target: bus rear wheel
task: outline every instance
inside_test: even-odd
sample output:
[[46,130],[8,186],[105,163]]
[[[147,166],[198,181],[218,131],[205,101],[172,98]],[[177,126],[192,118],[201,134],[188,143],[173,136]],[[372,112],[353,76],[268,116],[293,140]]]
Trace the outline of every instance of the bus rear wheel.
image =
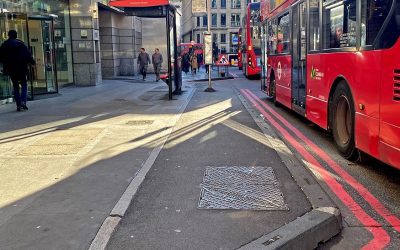
[[338,83],[338,85],[333,95],[333,99],[331,107],[332,115],[332,131],[334,140],[336,147],[342,156],[347,159],[352,160],[357,160],[359,153],[355,146],[355,135],[354,131],[355,117],[355,111],[353,99],[349,88],[344,82]]
[[278,107],[279,105],[279,104],[276,99],[276,81],[274,75],[271,75],[270,80],[270,97],[271,95],[273,99],[272,100],[274,104],[274,105]]

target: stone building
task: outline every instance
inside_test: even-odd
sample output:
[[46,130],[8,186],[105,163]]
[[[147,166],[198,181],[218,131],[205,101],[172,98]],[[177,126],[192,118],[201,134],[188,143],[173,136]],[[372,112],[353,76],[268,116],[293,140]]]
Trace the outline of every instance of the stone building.
[[[241,25],[248,3],[253,2],[260,2],[256,0],[211,0],[211,31],[213,35],[213,40],[217,45],[220,53],[236,53],[238,48],[237,43],[238,30]],[[202,43],[203,39],[203,32],[207,31],[207,22],[208,22],[206,13],[198,14],[192,13],[192,0],[182,0],[182,32],[183,42],[189,42],[193,40],[198,43]]]
[[[18,1],[0,0],[0,44],[7,39],[7,32],[11,29],[17,30],[20,39],[24,41],[30,48],[34,56],[36,63],[32,70],[28,83],[29,97],[33,99],[35,95],[57,93],[59,88],[70,85],[83,86],[99,85],[104,77],[131,76],[137,74],[136,57],[141,47],[146,47],[150,55],[156,46],[166,54],[165,41],[155,45],[154,41],[164,41],[157,36],[165,36],[165,20],[149,19],[125,15],[121,10],[109,6],[108,0],[22,0]],[[0,64],[0,103],[12,102],[12,93],[10,81],[2,72]]]

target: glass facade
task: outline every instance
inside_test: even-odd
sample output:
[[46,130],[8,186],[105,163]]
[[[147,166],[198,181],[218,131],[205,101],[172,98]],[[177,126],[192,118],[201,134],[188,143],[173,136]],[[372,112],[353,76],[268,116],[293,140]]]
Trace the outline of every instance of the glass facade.
[[[16,29],[20,39],[24,41],[30,48],[37,64],[32,69],[30,88],[30,94],[53,93],[58,91],[58,86],[73,83],[73,78],[72,55],[69,2],[68,0],[0,0],[0,44],[7,38],[7,32],[11,29]],[[0,100],[10,97],[12,95],[8,78],[0,74]]]

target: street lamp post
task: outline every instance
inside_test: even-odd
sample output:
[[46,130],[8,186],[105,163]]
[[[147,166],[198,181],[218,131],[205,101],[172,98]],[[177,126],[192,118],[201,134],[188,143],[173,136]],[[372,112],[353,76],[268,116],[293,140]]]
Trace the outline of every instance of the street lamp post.
[[[211,0],[207,0],[207,11],[208,19],[207,23],[208,29],[208,33],[211,34]],[[212,88],[211,77],[211,73],[212,65],[208,65],[208,88],[204,90],[206,91],[204,92],[215,92],[215,89]]]

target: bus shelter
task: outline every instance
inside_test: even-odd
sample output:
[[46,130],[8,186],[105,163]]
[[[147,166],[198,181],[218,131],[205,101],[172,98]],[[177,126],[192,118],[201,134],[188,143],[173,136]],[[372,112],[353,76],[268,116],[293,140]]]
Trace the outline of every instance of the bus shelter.
[[177,47],[178,49],[177,28],[176,22],[177,16],[177,9],[167,0],[136,1],[128,0],[113,0],[115,1],[110,1],[109,6],[116,7],[124,11],[125,15],[147,18],[166,18],[166,36],[168,68],[167,74],[163,76],[164,80],[167,84],[169,89],[169,100],[172,100],[173,88],[177,91],[180,91],[182,81],[180,71],[180,65],[178,62],[178,54]]

